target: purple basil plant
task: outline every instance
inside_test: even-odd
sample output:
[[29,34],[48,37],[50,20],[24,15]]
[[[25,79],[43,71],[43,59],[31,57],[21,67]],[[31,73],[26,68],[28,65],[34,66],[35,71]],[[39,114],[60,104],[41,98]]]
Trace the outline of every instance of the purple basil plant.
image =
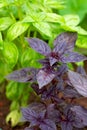
[[75,129],[76,130],[80,128],[84,128],[87,124],[87,110],[84,104],[86,104],[79,101],[84,99],[84,101],[87,100],[87,76],[83,68],[82,67],[78,67],[76,72],[72,71],[68,69],[67,63],[78,62],[82,61],[87,60],[87,58],[84,56],[74,51],[75,41],[76,43],[77,37],[77,33],[68,32],[64,32],[55,38],[54,43],[54,48],[52,49],[49,47],[47,43],[37,38],[27,38],[25,39],[29,42],[29,46],[41,54],[44,55],[44,59],[40,59],[38,62],[42,64],[42,68],[37,69],[32,67],[33,68],[23,68],[19,70],[17,70],[8,75],[6,78],[12,80],[19,82],[31,82],[31,86],[36,93],[40,98],[40,100],[38,103],[36,102],[29,104],[29,106],[21,109],[23,117],[23,120],[28,122],[30,123],[29,127],[25,128],[25,130],[56,130],[61,128],[61,130],[71,130]]

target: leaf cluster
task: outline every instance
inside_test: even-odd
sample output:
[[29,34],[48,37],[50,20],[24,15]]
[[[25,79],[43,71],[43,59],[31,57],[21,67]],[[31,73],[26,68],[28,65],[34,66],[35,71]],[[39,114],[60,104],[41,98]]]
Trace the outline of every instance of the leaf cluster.
[[36,102],[31,104],[27,107],[21,109],[23,117],[22,121],[27,121],[30,123],[29,127],[25,128],[25,130],[39,130],[37,129],[46,130],[57,130],[58,127],[61,127],[62,130],[73,130],[73,128],[84,128],[87,124],[87,102],[86,104],[87,96],[87,76],[83,68],[82,67],[78,67],[77,72],[68,69],[67,63],[78,62],[82,61],[87,60],[87,57],[74,51],[74,47],[77,39],[77,33],[69,32],[65,32],[63,33],[62,33],[56,37],[53,43],[54,44],[54,48],[50,48],[47,43],[40,39],[36,38],[26,38],[29,44],[29,46],[35,50],[45,56],[44,57],[44,58],[39,60],[39,61],[42,65],[42,67],[37,69],[33,68],[23,68],[19,70],[17,70],[5,77],[8,79],[13,80],[19,82],[30,82],[31,84],[31,88],[35,91],[37,95],[40,99],[38,103]]

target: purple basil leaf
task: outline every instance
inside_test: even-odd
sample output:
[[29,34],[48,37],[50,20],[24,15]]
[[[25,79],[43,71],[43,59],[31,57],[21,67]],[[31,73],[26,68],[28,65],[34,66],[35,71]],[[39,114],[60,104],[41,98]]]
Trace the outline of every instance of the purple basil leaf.
[[57,62],[58,62],[58,59],[56,59],[50,56],[49,58],[50,66],[51,66]]
[[58,76],[62,76],[68,69],[66,64],[62,64],[59,68],[58,71],[57,75],[58,73]]
[[61,122],[61,126],[62,130],[72,130],[73,129],[74,117],[73,112],[70,110],[71,106],[72,105],[67,105],[64,109],[64,115],[65,119],[62,119]]
[[65,97],[74,98],[80,97],[81,96],[75,89],[68,86],[64,89],[64,91],[63,92]]
[[[30,122],[30,127],[37,126],[38,126],[42,129],[40,130],[56,130],[56,126],[54,122],[53,121],[49,119],[45,119],[45,116],[46,110],[44,110],[42,109],[44,105],[43,104],[35,103],[36,104],[31,104],[29,108],[23,108],[22,110],[23,116],[26,120]],[[39,110],[40,109],[42,110]]]
[[31,106],[30,104],[28,108],[22,108],[22,113],[25,120],[26,121],[30,122],[30,127],[28,128],[31,128],[35,126],[40,126],[38,125],[42,124],[43,121],[45,116],[46,110],[44,105],[40,103],[32,103]]
[[62,121],[61,124],[61,129],[64,130],[73,130],[73,127],[71,122],[66,122]]
[[37,38],[27,38],[27,42],[28,41],[30,46],[35,50],[41,54],[45,55],[46,57],[51,51],[51,50],[49,46],[48,47],[47,43]]
[[41,99],[44,100],[52,99],[56,102],[61,103],[63,100],[59,98],[58,97],[58,92],[59,92],[64,89],[63,86],[60,86],[64,84],[60,83],[60,80],[59,82],[56,86],[52,84],[52,86],[51,86],[47,89],[46,89],[41,93],[42,95],[41,94]]
[[81,118],[75,113],[76,112],[71,109],[73,108],[72,105],[69,105],[65,108],[64,113],[66,116],[66,120],[63,121],[67,123],[65,124],[71,124],[71,126],[74,126],[78,128],[83,128],[84,126],[84,125]]
[[71,51],[72,51],[75,45],[75,43],[77,39],[77,33],[71,32],[65,32],[61,33],[59,36],[58,35],[54,41],[54,45],[57,46],[55,45],[60,45],[62,43],[66,43],[67,45],[66,52]]
[[44,115],[45,115],[45,110],[46,112],[45,107],[43,104],[39,103],[33,103],[29,105],[30,106],[26,108],[22,108],[21,110],[23,115],[23,117],[26,121],[33,122],[31,123],[35,125],[37,123],[37,119],[40,115],[40,117]]
[[6,79],[13,80],[19,82],[30,82],[31,80],[31,82],[36,80],[36,73],[39,71],[33,68],[24,68],[19,70],[14,71],[10,74],[7,76],[6,75]]
[[41,98],[42,96],[42,100],[44,100],[52,98],[55,94],[54,93],[55,88],[56,87],[52,86],[48,88],[49,89],[43,92]]
[[67,118],[72,120],[73,115],[72,117],[72,111],[70,110],[71,106],[69,103],[64,109],[64,114],[66,117]]
[[56,125],[52,120],[48,119],[44,119],[42,123],[39,125],[41,126],[39,126],[41,130],[57,130]]
[[[75,115],[74,120],[73,126],[78,128],[84,128],[84,125],[82,120],[78,115],[74,114]],[[75,112],[74,111],[74,113],[75,113]],[[82,130],[83,129],[81,129],[81,130]]]
[[54,51],[50,53],[49,58],[50,64],[51,66],[55,63],[59,61],[61,61],[61,56],[64,52],[66,47],[66,43],[61,43],[61,44],[54,46],[56,47],[52,50]]
[[64,54],[61,59],[61,60],[63,63],[72,62],[79,62],[85,60],[87,60],[87,56],[86,58],[85,56],[80,54],[76,52],[69,52],[65,54]]
[[31,122],[32,122],[33,125],[36,125],[36,120],[38,116],[38,115],[35,111],[28,108],[23,108],[21,109],[23,116],[23,117],[26,121]]
[[57,123],[60,121],[60,113],[56,108],[55,110],[55,105],[54,104],[50,104],[47,108],[47,118],[52,120],[53,121]]
[[42,100],[45,100],[52,99],[59,103],[63,102],[62,101],[59,97],[58,99],[57,90],[59,92],[56,88],[56,86],[52,86],[54,85],[50,86],[47,90],[43,91],[42,95],[41,96]]
[[53,52],[57,54],[59,56],[63,54],[66,49],[67,45],[66,42],[61,42],[61,44],[58,44],[54,47]]
[[84,108],[80,106],[74,106],[70,109],[76,114],[77,117],[78,115],[79,119],[81,119],[82,124],[85,126],[87,126],[87,109]]
[[80,65],[77,69],[77,72],[85,76],[86,76],[86,73],[83,67],[81,66]]
[[87,97],[87,77],[80,74],[76,72],[70,71],[68,71],[68,76],[71,83],[78,92],[80,94],[85,97]]
[[43,86],[44,86],[48,84],[54,79],[55,76],[56,75],[51,72],[50,73],[43,70],[40,70],[37,75],[37,81],[39,85],[40,90]]
[[45,110],[45,105],[43,103],[39,103],[35,102],[33,104],[32,102],[29,106],[29,109],[33,110],[38,113],[40,113]]
[[[39,115],[32,121],[31,121],[30,125],[31,127],[37,125],[35,126],[39,126],[42,122],[44,119],[45,115],[45,111],[43,111],[37,114]],[[38,107],[38,109],[39,109],[39,108]]]
[[38,60],[41,64],[45,66],[49,66],[50,64],[49,59],[47,58],[39,60]]

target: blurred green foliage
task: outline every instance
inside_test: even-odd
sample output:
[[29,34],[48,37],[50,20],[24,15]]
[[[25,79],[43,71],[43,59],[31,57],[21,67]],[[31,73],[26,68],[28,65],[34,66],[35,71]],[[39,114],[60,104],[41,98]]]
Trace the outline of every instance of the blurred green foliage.
[[[6,81],[4,77],[13,70],[22,68],[23,67],[35,67],[37,68],[41,66],[38,62],[37,62],[39,58],[43,57],[39,54],[35,53],[35,51],[31,49],[25,39],[25,37],[36,37],[41,38],[41,39],[46,41],[52,48],[52,43],[54,38],[60,33],[66,31],[78,32],[78,38],[76,46],[77,51],[82,51],[83,54],[87,54],[87,51],[83,51],[87,48],[87,18],[87,0],[0,0],[0,83],[2,84]],[[10,107],[10,112],[6,119],[6,122],[10,122],[8,121],[11,120],[13,126],[17,125],[19,121],[19,117],[18,120],[16,115],[21,116],[20,112],[19,111],[21,106],[26,106],[29,96],[30,92],[33,91],[30,87],[30,84],[25,84],[17,83],[12,81],[10,82],[8,81],[6,88],[6,95],[8,99],[12,101],[12,103]]]
[[66,5],[65,9],[59,11],[61,15],[70,14],[75,14],[79,16],[81,21],[82,21],[87,13],[87,0],[66,0]]

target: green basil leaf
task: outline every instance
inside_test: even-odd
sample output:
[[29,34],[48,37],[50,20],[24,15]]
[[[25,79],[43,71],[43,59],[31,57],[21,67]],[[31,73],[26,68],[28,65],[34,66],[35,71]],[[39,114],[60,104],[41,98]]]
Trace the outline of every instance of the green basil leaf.
[[45,0],[45,2],[44,2],[47,8],[48,7],[56,9],[60,9],[64,8],[64,4],[63,6],[64,2],[63,1],[53,0]]
[[11,24],[13,24],[14,21],[9,17],[4,17],[0,18],[0,31],[6,30]]
[[21,116],[21,112],[18,111],[20,110],[15,110],[11,111],[7,116],[6,118],[6,122],[8,125],[10,121],[11,123],[12,128],[13,127],[17,125],[20,121]]
[[12,81],[10,82],[9,83],[6,87],[6,95],[8,99],[12,100],[16,100],[20,99],[24,90],[25,84],[20,83]]
[[18,54],[19,56],[18,50],[15,44],[13,43],[4,42],[3,52],[4,58],[7,64],[12,68],[15,66],[18,60]]
[[11,26],[8,30],[7,35],[7,39],[11,41],[18,37],[19,36],[27,30],[29,26],[29,24],[25,23],[23,23],[19,21],[20,22],[17,22]]
[[31,48],[28,48],[28,49],[24,51],[21,57],[21,63],[22,67],[30,67],[28,66],[37,68],[41,67],[41,65],[38,61],[39,59],[43,57],[43,56],[38,53],[36,53],[36,51]]
[[78,40],[77,40],[76,44],[79,48],[83,48],[87,49],[87,36],[78,36]]
[[83,35],[87,35],[87,31],[82,28],[83,27],[78,26],[74,27],[75,26],[71,26],[64,24],[62,24],[61,27],[62,28],[67,31],[78,32],[78,34]]
[[48,22],[52,22],[61,23],[65,22],[64,17],[55,13],[47,13],[45,14],[46,18],[45,16],[44,21]]
[[[80,19],[78,15],[66,15],[64,16],[65,22],[62,22],[61,24],[61,28],[62,28],[67,31],[71,31],[81,33],[79,32],[80,28],[81,27],[76,26],[80,23]],[[83,31],[83,33],[84,33],[84,32]]]
[[7,98],[11,100],[15,100],[16,98],[17,95],[18,97],[18,91],[17,93],[18,88],[17,90],[18,86],[18,83],[16,82],[11,81],[6,87],[6,94]]
[[78,26],[73,28],[73,29],[79,33],[77,34],[83,35],[87,35],[87,31],[82,28],[83,27]]
[[35,23],[39,22],[43,22],[46,16],[46,13],[42,12],[36,13],[38,12],[32,12],[32,13],[26,16],[22,21],[23,22],[37,22]]
[[24,23],[28,23],[35,22],[35,20],[29,15],[25,16],[25,18],[21,21]]
[[70,31],[75,32],[75,31],[74,27],[64,24],[61,24],[61,28],[67,31]]
[[46,36],[51,37],[52,37],[52,32],[51,28],[49,24],[45,22],[36,22],[34,23],[33,24],[33,25],[38,31]]
[[80,19],[78,15],[64,15],[64,17],[66,25],[71,26],[75,26],[79,24],[80,23]]

